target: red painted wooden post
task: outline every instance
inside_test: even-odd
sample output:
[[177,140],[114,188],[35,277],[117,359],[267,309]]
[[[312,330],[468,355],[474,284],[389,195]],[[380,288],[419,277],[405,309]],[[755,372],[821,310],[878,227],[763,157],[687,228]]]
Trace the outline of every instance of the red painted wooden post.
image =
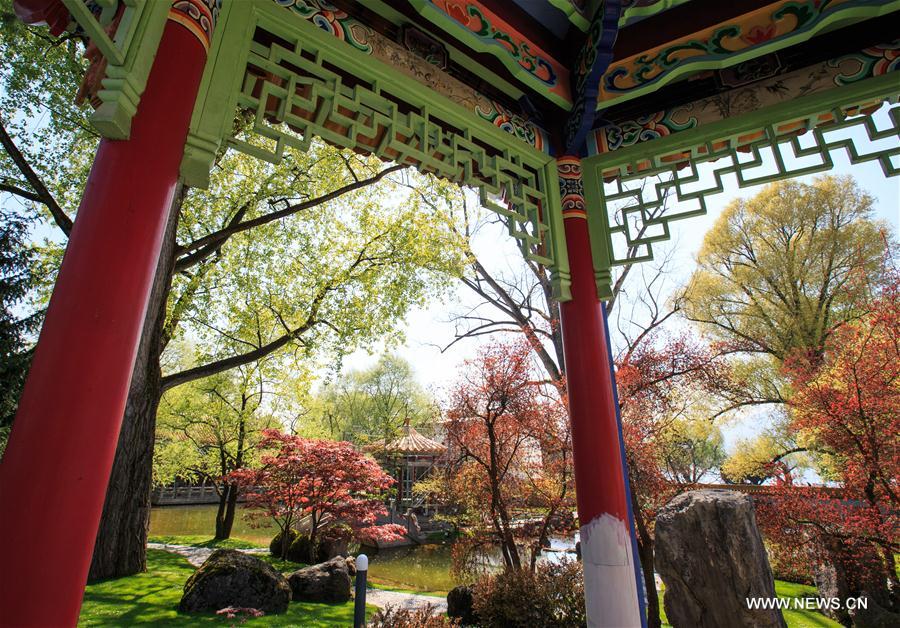
[[585,580],[585,593],[589,626],[616,628],[639,628],[641,624],[626,495],[613,390],[613,379],[608,358],[605,321],[597,295],[583,193],[580,159],[566,156],[557,160],[560,179],[564,222],[571,274],[572,300],[561,303],[561,318],[574,455],[576,491],[580,528],[581,551]]
[[[0,555],[0,623],[4,626],[74,626],[77,620],[151,286],[159,255],[162,236],[177,183],[189,123],[206,59],[211,22],[209,9],[203,0],[190,0],[172,8],[128,141],[101,141],[66,251],[7,448],[0,469],[0,536],[6,545]],[[32,15],[41,15],[38,0],[26,0]],[[60,3],[46,0],[48,11]]]

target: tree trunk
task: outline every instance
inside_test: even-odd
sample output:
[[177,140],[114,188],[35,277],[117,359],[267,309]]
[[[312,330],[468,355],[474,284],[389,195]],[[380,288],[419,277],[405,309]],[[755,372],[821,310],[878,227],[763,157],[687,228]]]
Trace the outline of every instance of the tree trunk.
[[215,540],[222,540],[230,538],[232,532],[236,509],[236,505],[238,494],[238,488],[236,484],[227,484],[220,499],[220,506],[217,515]]
[[283,560],[287,560],[287,556],[291,543],[292,520],[288,518],[281,530],[280,555],[279,557]]
[[161,254],[153,284],[132,378],[115,456],[89,572],[89,581],[135,574],[146,570],[146,546],[149,524],[152,465],[156,415],[161,393],[161,374],[159,359],[162,349],[167,300],[174,270],[176,231],[184,190],[180,189],[176,192],[162,245]]
[[505,555],[508,556],[508,566],[517,571],[521,568],[521,561],[516,543],[509,524],[509,518],[505,508],[501,507],[499,515],[501,534],[501,542]]
[[654,563],[654,554],[653,539],[647,527],[634,494],[632,492],[632,507],[636,525],[638,552],[646,590],[647,616],[647,628],[661,628],[660,609],[660,601],[656,587]]
[[215,533],[214,540],[223,540],[229,537],[224,533],[224,526],[225,516],[230,489],[230,485],[226,484],[223,485],[219,494],[219,498],[215,520]]

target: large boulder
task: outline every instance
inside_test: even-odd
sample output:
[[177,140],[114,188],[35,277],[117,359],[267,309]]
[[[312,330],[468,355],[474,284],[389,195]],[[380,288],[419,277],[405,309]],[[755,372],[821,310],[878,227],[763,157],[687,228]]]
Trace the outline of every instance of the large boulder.
[[[832,553],[832,561],[819,563],[813,566],[813,576],[819,597],[826,601],[832,599],[847,600],[851,594],[844,562]],[[832,604],[823,604],[822,613],[845,626],[851,624],[850,616],[847,610],[842,608],[832,608]]]
[[351,582],[346,559],[339,557],[335,557],[329,561],[298,570],[288,576],[288,581],[293,594],[293,600],[311,602],[347,602],[351,596]]
[[458,619],[462,625],[473,625],[477,624],[477,616],[474,610],[473,602],[474,592],[472,586],[458,586],[449,591],[447,598],[447,617]]
[[774,581],[756,521],[752,501],[748,495],[726,490],[697,490],[678,495],[660,511],[656,519],[656,567],[666,587],[664,602],[666,615],[674,628],[784,628],[786,625],[779,609],[748,609],[747,598],[775,598]]
[[339,556],[345,558],[349,556],[349,544],[353,536],[353,531],[349,526],[338,524],[326,528],[322,533],[316,548],[316,562],[325,562]]
[[296,537],[290,546],[286,559],[292,562],[308,564],[316,562],[313,556],[313,546],[308,534],[300,533]]
[[286,578],[266,562],[242,552],[221,549],[214,552],[186,582],[179,608],[180,612],[213,612],[228,607],[256,608],[268,614],[285,612],[291,599],[291,589]]

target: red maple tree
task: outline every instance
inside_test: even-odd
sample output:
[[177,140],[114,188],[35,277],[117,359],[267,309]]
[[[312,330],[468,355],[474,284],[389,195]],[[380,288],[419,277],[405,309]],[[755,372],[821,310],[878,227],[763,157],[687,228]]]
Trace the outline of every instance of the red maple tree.
[[[630,482],[639,558],[646,583],[654,583],[654,522],[657,511],[682,489],[665,475],[663,461],[665,440],[662,435],[672,422],[689,409],[686,392],[714,394],[725,387],[731,387],[730,375],[721,354],[686,334],[674,336],[665,333],[653,323],[630,342],[616,360],[616,377],[624,443]],[[647,587],[648,619],[650,627],[660,626],[659,601],[655,586]]]
[[792,379],[794,393],[790,401],[791,428],[824,458],[824,471],[840,485],[840,492],[819,487],[775,486],[771,497],[760,503],[760,519],[768,535],[781,545],[806,548],[807,556],[820,563],[843,564],[851,595],[867,589],[885,602],[883,583],[892,582],[892,589],[899,591],[894,558],[900,550],[900,362],[900,281],[894,271],[887,286],[866,304],[867,315],[834,331],[823,353],[794,356],[784,366]]
[[391,540],[402,537],[405,530],[399,525],[374,525],[378,515],[386,512],[382,502],[384,491],[395,482],[372,458],[356,451],[351,443],[312,439],[286,434],[276,430],[266,430],[258,446],[263,451],[260,468],[238,470],[228,476],[241,487],[251,519],[269,518],[277,525],[284,540],[281,556],[286,557],[290,535],[286,533],[308,516],[310,548],[313,553],[322,532],[339,524],[348,526],[359,538]]
[[505,565],[516,570],[526,565],[521,555],[519,542],[530,542],[532,569],[541,547],[555,527],[573,525],[573,505],[571,445],[564,401],[555,387],[537,379],[534,371],[532,349],[526,340],[513,342],[494,342],[483,348],[474,359],[467,361],[452,392],[446,427],[451,465],[448,475],[448,490],[458,498],[463,494],[473,533],[468,543],[458,544],[457,555],[480,545],[499,544]]

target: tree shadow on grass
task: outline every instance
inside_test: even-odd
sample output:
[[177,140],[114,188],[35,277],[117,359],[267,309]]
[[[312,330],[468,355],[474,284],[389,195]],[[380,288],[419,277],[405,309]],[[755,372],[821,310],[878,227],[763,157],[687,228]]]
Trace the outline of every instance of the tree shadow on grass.
[[[236,620],[210,614],[182,614],[177,612],[185,581],[195,570],[182,556],[159,550],[148,550],[148,572],[127,577],[96,582],[86,588],[79,626],[121,626],[144,625],[169,626],[202,626],[211,624],[236,625]],[[291,602],[286,613],[247,620],[241,625],[251,627],[285,627],[324,628],[340,625],[351,625],[353,618],[353,601],[342,604],[322,604]],[[370,613],[376,610],[370,606]]]

